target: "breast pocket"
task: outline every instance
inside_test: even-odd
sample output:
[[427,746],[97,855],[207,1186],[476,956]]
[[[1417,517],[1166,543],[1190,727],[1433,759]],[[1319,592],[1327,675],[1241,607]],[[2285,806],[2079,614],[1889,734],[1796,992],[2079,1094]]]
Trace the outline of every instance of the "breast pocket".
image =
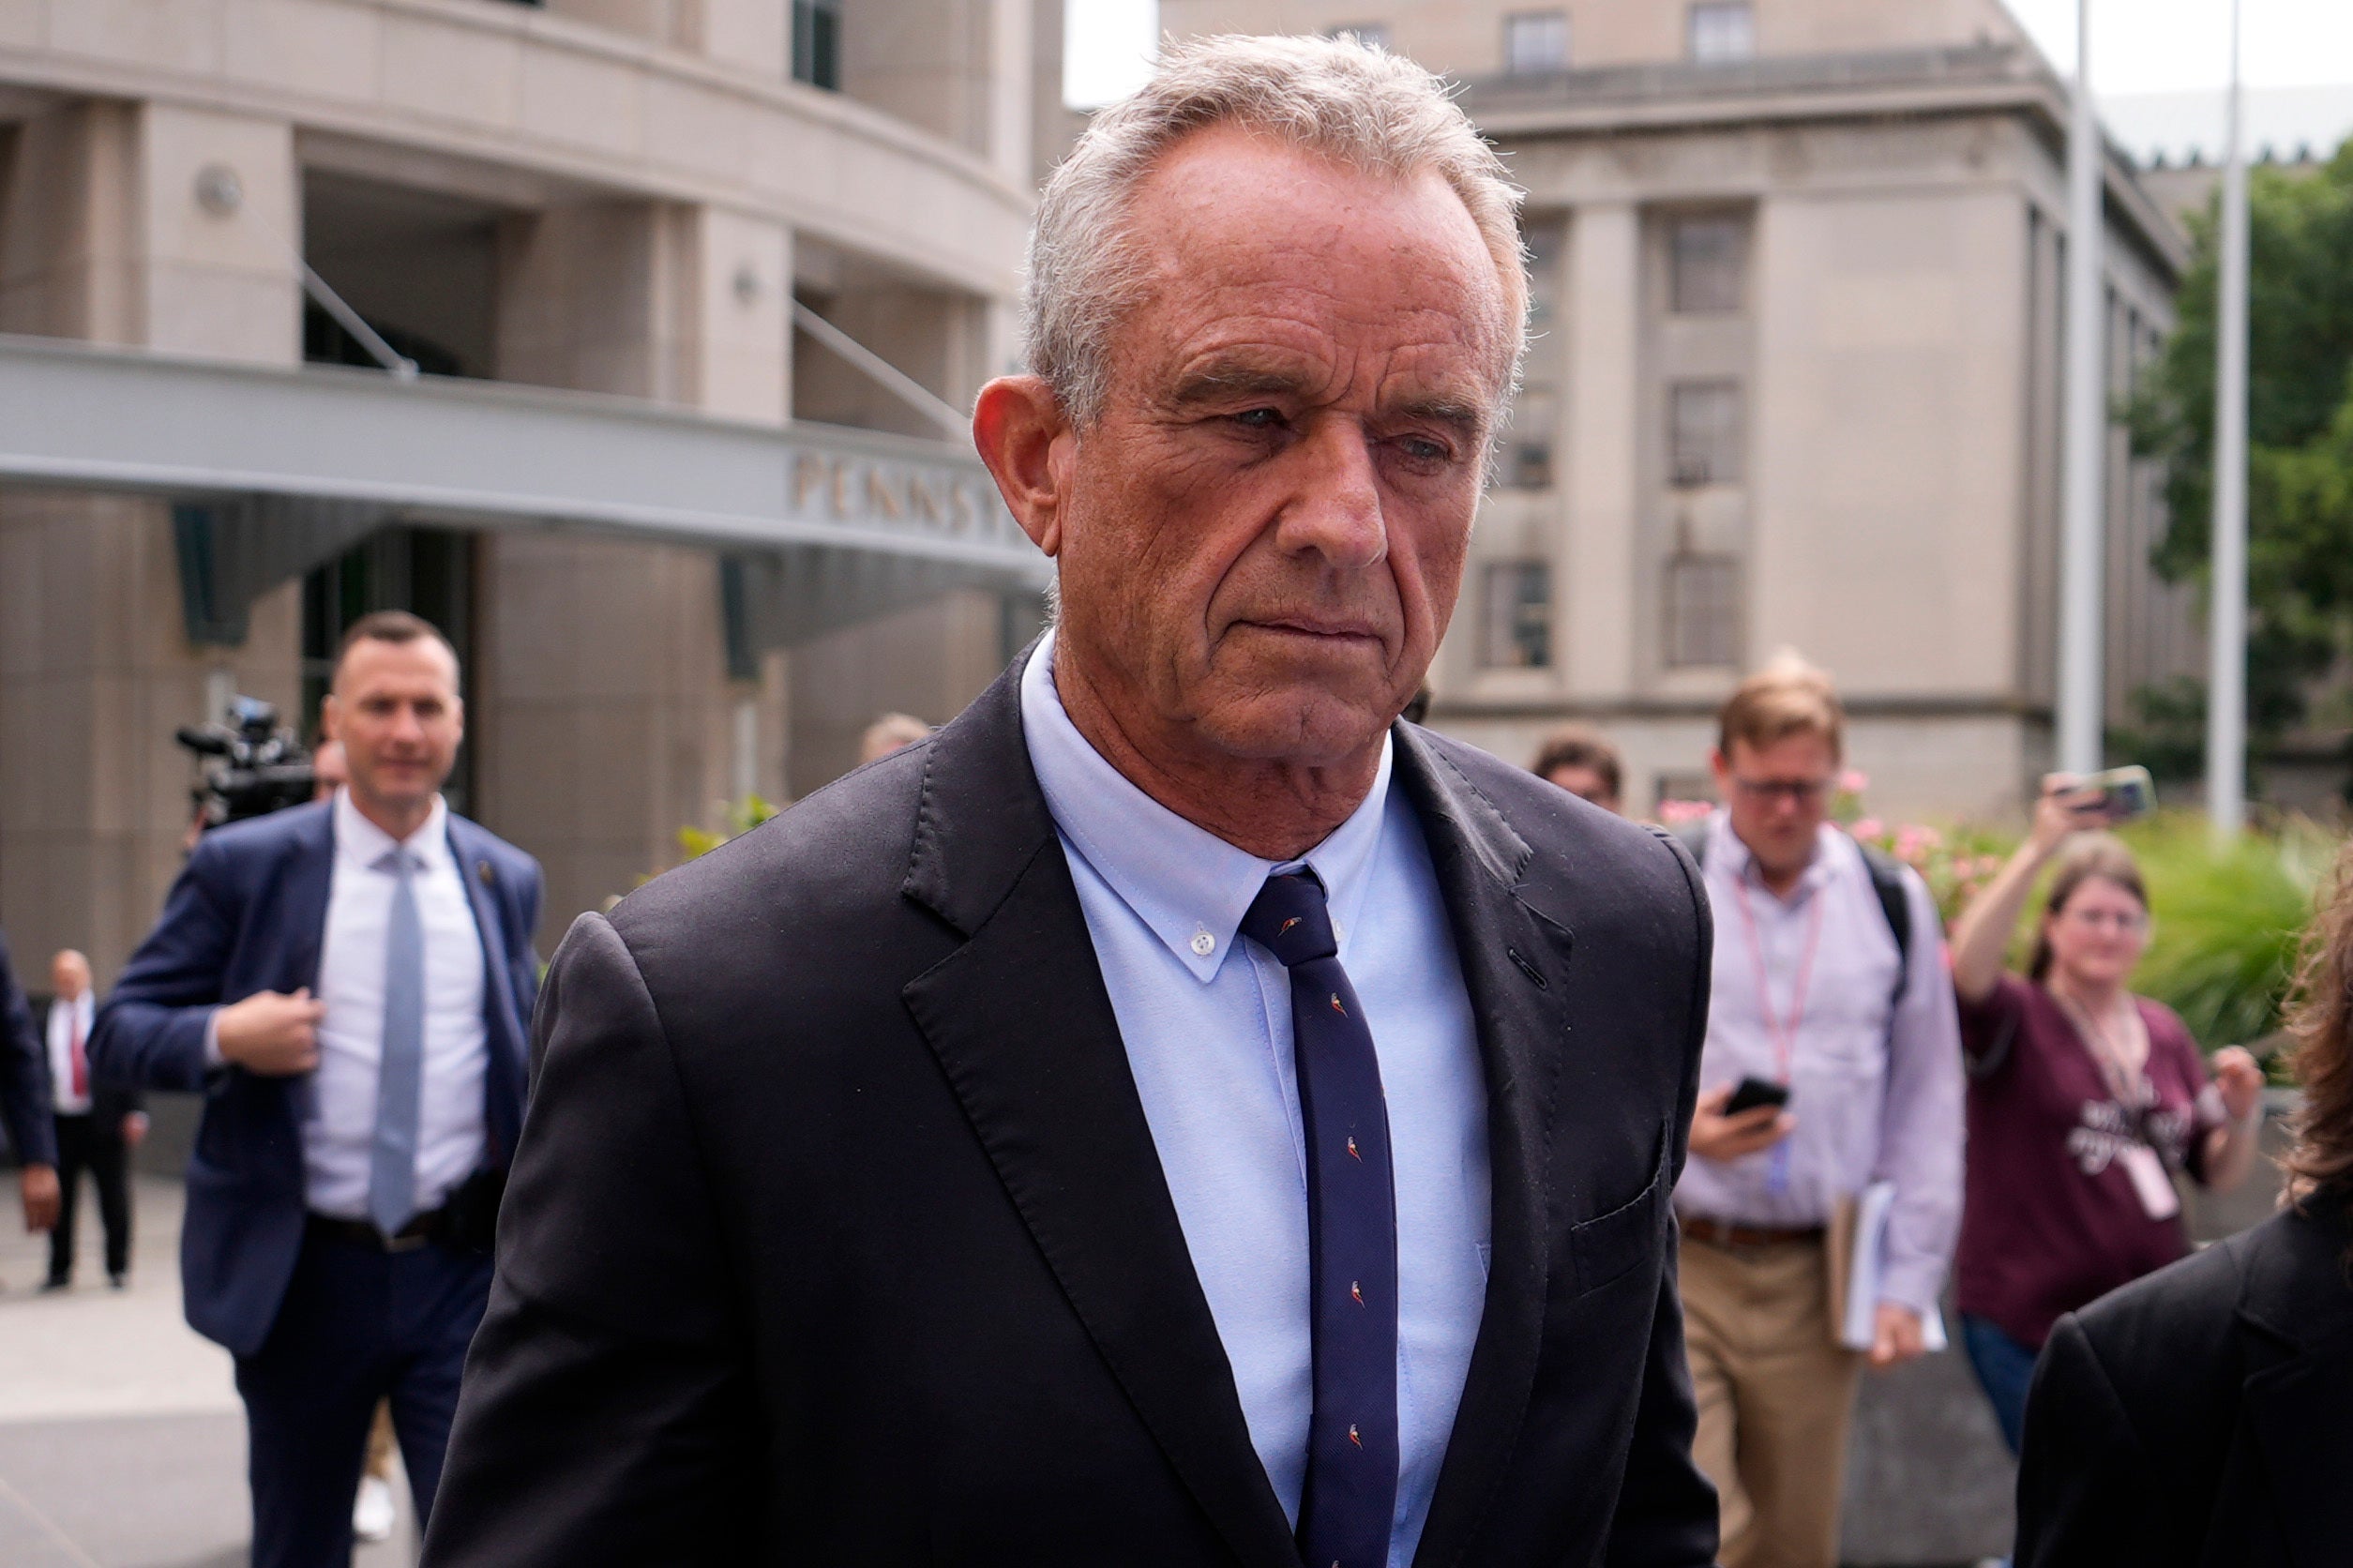
[[1642,1192],[1625,1203],[1570,1228],[1568,1241],[1578,1296],[1616,1280],[1663,1248],[1663,1214],[1671,1195],[1668,1175],[1670,1138],[1662,1127],[1651,1181]]

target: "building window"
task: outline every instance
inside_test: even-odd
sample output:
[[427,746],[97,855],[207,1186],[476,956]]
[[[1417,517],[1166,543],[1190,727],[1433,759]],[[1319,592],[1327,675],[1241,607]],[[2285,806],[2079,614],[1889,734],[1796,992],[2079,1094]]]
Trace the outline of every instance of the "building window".
[[1488,564],[1485,569],[1484,621],[1481,652],[1481,664],[1490,668],[1543,668],[1550,665],[1551,594],[1549,565],[1543,561],[1516,561]]
[[1742,219],[1731,216],[1683,217],[1671,221],[1669,232],[1670,307],[1678,315],[1739,312],[1742,305],[1746,225]]
[[1514,75],[1542,74],[1565,68],[1569,62],[1569,21],[1565,11],[1554,10],[1507,16],[1504,23],[1504,61],[1506,73]]
[[1742,402],[1740,384],[1727,381],[1678,383],[1670,388],[1669,427],[1670,476],[1675,487],[1685,488],[1739,483],[1742,476]]
[[1755,54],[1754,11],[1749,0],[1703,0],[1691,6],[1689,13],[1689,54],[1694,62],[1707,64],[1743,61]]
[[1664,658],[1668,668],[1732,667],[1740,664],[1740,562],[1732,555],[1688,552],[1670,557],[1666,573],[1664,616]]
[[1326,36],[1335,39],[1350,39],[1369,48],[1387,50],[1390,42],[1389,28],[1384,24],[1366,23],[1351,23],[1326,28]]
[[827,90],[839,90],[840,84],[842,0],[792,0],[792,73],[794,79]]

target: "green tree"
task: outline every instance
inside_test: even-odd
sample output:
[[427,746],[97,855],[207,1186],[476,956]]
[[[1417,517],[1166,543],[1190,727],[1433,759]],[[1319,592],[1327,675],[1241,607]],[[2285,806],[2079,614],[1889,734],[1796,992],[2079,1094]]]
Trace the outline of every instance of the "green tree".
[[[2345,651],[2353,606],[2353,140],[2315,176],[2259,167],[2251,173],[2249,718],[2256,741],[2270,740],[2304,718],[2313,683]],[[2210,545],[2220,224],[2216,203],[2191,219],[2193,260],[2180,297],[2178,328],[2126,411],[2135,452],[2164,463],[2170,522],[2152,564],[2169,581],[2204,580]],[[2191,715],[2203,721],[2203,690],[2179,686],[2141,695],[2142,718],[2156,737],[2182,731]]]

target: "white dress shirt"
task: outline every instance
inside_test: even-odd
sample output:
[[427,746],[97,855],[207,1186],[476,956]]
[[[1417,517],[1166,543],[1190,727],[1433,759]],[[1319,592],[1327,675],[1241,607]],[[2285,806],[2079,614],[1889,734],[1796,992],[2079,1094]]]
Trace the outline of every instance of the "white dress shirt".
[[[316,995],[326,1006],[317,1032],[319,1058],[300,1115],[309,1208],[332,1216],[366,1219],[380,1076],[387,930],[396,878],[388,860],[396,841],[359,812],[344,788],[333,803],[334,860]],[[483,1145],[488,1043],[484,1017],[485,957],[462,874],[449,845],[446,807],[437,798],[429,820],[404,843],[423,867],[412,872],[425,953],[424,1054],[415,1199],[419,1213],[435,1209],[479,1167]]]
[[1233,846],[1158,805],[1101,758],[1067,717],[1053,684],[1050,635],[1031,658],[1020,686],[1026,747],[1057,826],[1181,1228],[1230,1366],[1252,1441],[1288,1516],[1298,1519],[1313,1399],[1305,1152],[1297,1094],[1289,972],[1236,930],[1271,871],[1305,864],[1326,887],[1340,953],[1372,1033],[1390,1117],[1398,1229],[1400,1472],[1389,1561],[1403,1568],[1419,1542],[1456,1412],[1483,1312],[1490,1227],[1486,1093],[1473,1018],[1426,844],[1405,793],[1392,790],[1388,746],[1366,801],[1304,860],[1279,867]]
[[86,989],[81,997],[70,1003],[59,999],[50,1006],[47,1022],[47,1044],[54,1112],[61,1115],[85,1115],[93,1109],[89,1093],[73,1093],[72,1044],[77,1028],[86,1048],[95,1016],[95,995]]

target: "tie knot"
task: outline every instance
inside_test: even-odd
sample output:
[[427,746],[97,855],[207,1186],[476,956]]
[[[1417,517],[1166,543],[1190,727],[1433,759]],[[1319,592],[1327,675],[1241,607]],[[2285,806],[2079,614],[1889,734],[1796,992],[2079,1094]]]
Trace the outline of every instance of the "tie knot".
[[404,877],[421,867],[421,858],[404,845],[396,845],[385,852],[376,864],[378,868]]
[[1241,932],[1268,949],[1286,968],[1337,954],[1324,890],[1310,873],[1297,872],[1271,875],[1240,923]]

